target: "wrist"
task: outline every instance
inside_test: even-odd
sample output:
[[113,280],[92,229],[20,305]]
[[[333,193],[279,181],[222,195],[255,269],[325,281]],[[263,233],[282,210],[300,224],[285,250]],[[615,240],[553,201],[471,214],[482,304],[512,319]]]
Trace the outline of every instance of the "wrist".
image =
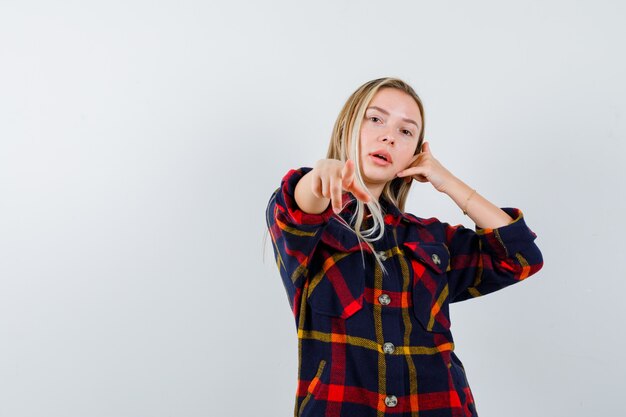
[[471,199],[475,198],[476,190],[472,188],[468,185],[459,179],[455,177],[455,179],[449,183],[444,192],[456,203],[463,213],[467,215],[467,209],[471,202]]
[[462,192],[466,189],[471,189],[470,187],[458,178],[456,176],[452,175],[449,180],[446,181],[439,191],[447,195],[452,198]]
[[312,189],[314,178],[313,169],[301,178],[296,185],[294,191],[294,198],[297,206],[304,212],[308,214],[320,214],[327,210],[331,199],[320,196],[316,196]]

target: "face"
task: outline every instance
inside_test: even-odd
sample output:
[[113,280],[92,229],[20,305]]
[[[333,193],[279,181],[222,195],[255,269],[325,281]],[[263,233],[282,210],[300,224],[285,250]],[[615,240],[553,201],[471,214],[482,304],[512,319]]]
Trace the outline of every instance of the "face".
[[415,100],[408,94],[400,90],[392,88],[383,88],[377,92],[368,106],[360,131],[361,149],[360,154],[363,179],[372,193],[379,196],[386,183],[394,179],[396,174],[407,167],[415,153],[422,124],[420,110]]

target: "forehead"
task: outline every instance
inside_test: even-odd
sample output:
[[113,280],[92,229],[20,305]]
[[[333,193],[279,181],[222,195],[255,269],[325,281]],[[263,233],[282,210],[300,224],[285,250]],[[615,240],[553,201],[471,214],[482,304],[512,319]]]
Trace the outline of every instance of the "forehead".
[[421,114],[417,103],[412,96],[396,88],[382,88],[377,92],[369,103],[368,107],[374,106],[382,108],[394,116],[412,119],[421,124]]

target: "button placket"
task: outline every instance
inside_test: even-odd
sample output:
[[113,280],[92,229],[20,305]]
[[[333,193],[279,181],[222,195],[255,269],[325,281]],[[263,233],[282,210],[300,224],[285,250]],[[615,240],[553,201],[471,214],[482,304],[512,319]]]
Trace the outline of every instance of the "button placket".
[[[385,406],[391,408],[398,406],[398,399],[395,395],[387,394],[384,399]],[[394,344],[390,342],[384,342],[382,346],[382,352],[386,355],[391,355],[395,353],[396,348]],[[378,297],[378,300],[381,306],[386,306],[390,304],[392,300],[389,294],[385,293],[381,293]],[[376,252],[381,261],[385,261],[393,257],[393,255],[389,256],[388,257],[388,253],[393,253],[393,250],[383,251],[381,250]],[[396,268],[395,262],[391,265],[388,266],[391,268]],[[386,242],[389,244],[392,242]],[[383,318],[383,322],[386,320]],[[383,328],[385,326],[383,323]],[[387,264],[384,265],[387,267]],[[395,244],[397,245],[397,241]]]

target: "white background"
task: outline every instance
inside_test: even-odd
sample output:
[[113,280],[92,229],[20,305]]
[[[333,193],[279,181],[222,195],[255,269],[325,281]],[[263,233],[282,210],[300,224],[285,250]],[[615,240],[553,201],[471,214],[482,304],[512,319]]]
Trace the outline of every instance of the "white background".
[[[464,362],[481,417],[623,416],[625,291],[624,186],[626,63],[624,56],[626,9],[622,1],[396,1],[236,2],[178,1],[0,1],[0,417],[291,416],[296,383],[296,329],[265,233],[264,211],[270,195],[290,167],[309,166],[325,155],[333,122],[347,96],[364,81],[383,76],[398,76],[412,84],[426,105],[426,137],[434,154],[449,170],[499,206],[521,207],[544,255],[545,267],[527,281],[488,296],[454,305],[451,312],[457,353]],[[424,184],[415,184],[406,208],[417,215],[474,227],[450,199]]]

